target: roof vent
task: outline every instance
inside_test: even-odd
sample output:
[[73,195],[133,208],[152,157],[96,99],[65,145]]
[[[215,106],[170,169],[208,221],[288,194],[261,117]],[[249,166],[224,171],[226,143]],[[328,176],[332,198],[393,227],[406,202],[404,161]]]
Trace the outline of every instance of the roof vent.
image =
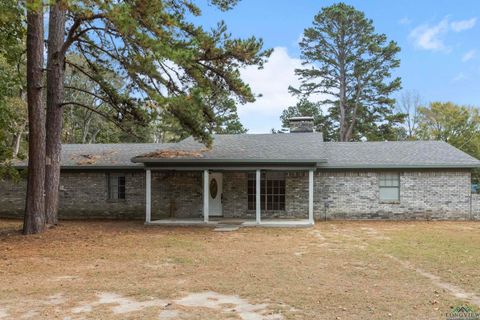
[[290,133],[299,133],[310,132],[314,132],[314,118],[310,116],[303,116],[301,117],[293,117],[289,119]]

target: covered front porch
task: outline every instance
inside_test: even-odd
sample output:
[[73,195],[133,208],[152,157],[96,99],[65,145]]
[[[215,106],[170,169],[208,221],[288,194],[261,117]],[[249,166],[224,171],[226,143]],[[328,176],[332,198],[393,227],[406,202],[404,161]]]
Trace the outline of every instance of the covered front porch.
[[170,167],[146,166],[145,170],[146,174],[146,201],[145,224],[150,225],[175,226],[201,226],[216,227],[220,225],[233,225],[241,227],[308,227],[314,225],[314,180],[315,166],[303,164],[288,167],[268,165],[254,168],[250,167],[216,166],[202,167],[180,166]]

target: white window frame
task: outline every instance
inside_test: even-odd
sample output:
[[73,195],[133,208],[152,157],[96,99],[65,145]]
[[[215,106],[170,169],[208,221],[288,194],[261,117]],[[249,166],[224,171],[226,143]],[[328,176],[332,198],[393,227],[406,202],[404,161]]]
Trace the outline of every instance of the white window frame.
[[[286,174],[283,172],[263,172],[261,178],[261,212],[286,212]],[[254,174],[249,174],[248,179],[247,193],[248,195],[248,210],[253,211],[256,206],[256,179]]]
[[[124,201],[126,198],[126,175],[122,173],[108,173],[107,176],[107,199],[111,201]],[[123,193],[121,189],[122,186],[120,182],[121,179],[123,179]]]
[[[400,203],[400,173],[393,172],[391,173],[381,173],[379,176],[379,198],[380,202],[385,203]],[[388,191],[397,190],[396,194],[396,198],[391,197],[391,198],[382,197],[382,190]]]

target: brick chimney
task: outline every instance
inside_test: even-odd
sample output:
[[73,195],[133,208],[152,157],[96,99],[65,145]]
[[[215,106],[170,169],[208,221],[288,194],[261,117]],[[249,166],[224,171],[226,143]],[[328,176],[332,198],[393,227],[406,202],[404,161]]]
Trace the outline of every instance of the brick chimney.
[[293,117],[289,119],[290,134],[291,133],[299,133],[310,132],[314,132],[314,118],[310,116],[304,116],[300,117]]

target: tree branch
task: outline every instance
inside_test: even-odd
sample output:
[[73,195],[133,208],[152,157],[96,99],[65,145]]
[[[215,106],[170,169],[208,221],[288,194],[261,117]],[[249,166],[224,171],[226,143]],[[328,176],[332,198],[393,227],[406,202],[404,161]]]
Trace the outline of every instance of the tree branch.
[[135,137],[140,139],[141,137],[129,129],[122,126],[119,122],[112,119],[112,118],[96,109],[81,103],[72,101],[68,101],[70,102],[65,102],[60,105],[61,106],[75,105],[84,108],[93,112],[99,115],[108,121],[112,122],[113,124],[123,131],[134,136]]
[[66,39],[62,47],[61,51],[64,55],[73,42],[77,40],[81,35],[88,31],[94,29],[92,28],[87,28],[83,30],[78,33],[76,33],[77,29],[80,28],[82,22],[87,21],[92,21],[98,19],[103,18],[106,16],[102,13],[98,13],[90,16],[77,17],[72,25],[69,31]]
[[65,88],[65,89],[69,89],[85,93],[90,95],[108,104],[110,102],[105,99],[105,98],[100,96],[100,95],[94,93],[87,90],[76,87],[66,85]]

